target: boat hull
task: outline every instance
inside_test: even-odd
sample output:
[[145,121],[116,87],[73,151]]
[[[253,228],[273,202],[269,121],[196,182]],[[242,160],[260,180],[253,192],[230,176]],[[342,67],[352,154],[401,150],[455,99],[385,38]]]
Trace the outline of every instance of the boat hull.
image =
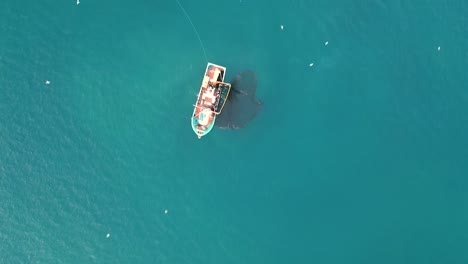
[[195,105],[191,121],[192,128],[196,135],[200,138],[208,134],[213,129],[215,122],[218,108],[220,101],[219,93],[217,92],[215,83],[220,83],[224,82],[224,77],[226,72],[226,68],[212,63],[208,63],[205,72]]

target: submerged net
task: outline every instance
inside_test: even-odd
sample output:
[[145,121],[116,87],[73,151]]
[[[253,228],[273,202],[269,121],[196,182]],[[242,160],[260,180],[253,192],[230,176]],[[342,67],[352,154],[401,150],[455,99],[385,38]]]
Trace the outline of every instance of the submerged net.
[[261,108],[262,104],[256,97],[257,80],[256,75],[253,71],[244,71],[233,78],[231,82],[231,90],[222,112],[217,116],[215,126],[224,129],[239,129],[245,127],[256,115]]

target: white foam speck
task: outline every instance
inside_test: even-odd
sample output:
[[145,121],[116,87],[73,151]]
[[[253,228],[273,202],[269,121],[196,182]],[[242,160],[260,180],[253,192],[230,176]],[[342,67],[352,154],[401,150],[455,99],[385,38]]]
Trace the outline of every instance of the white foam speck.
[[106,236],[106,238],[109,238],[110,237],[110,233],[109,232]]

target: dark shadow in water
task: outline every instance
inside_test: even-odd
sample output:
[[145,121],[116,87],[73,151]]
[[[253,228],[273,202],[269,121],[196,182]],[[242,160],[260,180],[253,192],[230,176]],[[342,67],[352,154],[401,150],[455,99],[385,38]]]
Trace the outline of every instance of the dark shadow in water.
[[245,127],[248,123],[252,121],[262,106],[262,102],[256,98],[256,94],[257,83],[256,74],[252,71],[243,71],[231,80],[231,91],[226,103],[220,115],[217,116],[215,126],[222,129],[239,129]]

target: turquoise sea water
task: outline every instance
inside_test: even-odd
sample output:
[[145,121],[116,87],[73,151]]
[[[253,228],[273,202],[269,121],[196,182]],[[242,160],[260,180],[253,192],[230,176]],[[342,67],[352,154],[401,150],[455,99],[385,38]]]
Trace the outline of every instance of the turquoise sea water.
[[248,0],[196,1],[180,0],[199,32],[210,62],[226,66],[228,80],[247,68],[258,74],[258,97],[265,103],[260,113],[246,129],[235,131],[215,130],[199,141],[190,126],[190,117],[206,63],[197,35],[175,0],[95,1],[23,1],[5,0],[0,3],[0,263],[414,263],[468,263],[468,217],[468,74],[468,2],[464,0],[440,1],[350,1],[300,0],[284,1]]

